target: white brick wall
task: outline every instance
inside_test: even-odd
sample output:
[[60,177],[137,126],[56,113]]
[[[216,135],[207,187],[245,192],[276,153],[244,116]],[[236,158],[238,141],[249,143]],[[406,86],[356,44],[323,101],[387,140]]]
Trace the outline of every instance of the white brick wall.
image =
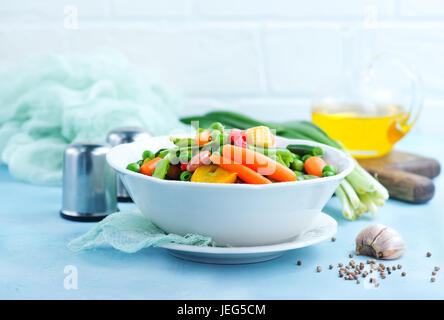
[[[365,32],[367,55],[388,49],[401,53],[421,70],[425,85],[427,101],[444,101],[444,1],[440,0],[185,0],[76,0],[66,1],[0,0],[0,60],[3,64],[14,63],[30,56],[50,52],[88,52],[102,46],[115,48],[125,53],[133,63],[149,68],[154,74],[172,87],[183,91],[188,110],[228,107],[233,109],[266,110],[268,106],[279,106],[298,116],[307,114],[306,109],[297,107],[308,107],[313,93],[319,86],[342,72],[343,38],[344,27],[361,28],[372,23],[377,12],[378,26]],[[64,27],[65,5],[74,5],[78,10],[78,30],[69,30]],[[275,112],[269,111],[270,117],[278,118]]]

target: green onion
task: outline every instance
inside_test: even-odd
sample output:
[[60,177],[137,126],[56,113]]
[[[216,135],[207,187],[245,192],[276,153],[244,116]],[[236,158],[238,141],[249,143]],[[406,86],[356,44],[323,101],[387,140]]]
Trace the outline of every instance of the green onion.
[[191,172],[187,171],[183,171],[180,175],[180,180],[183,181],[190,181],[192,174]]
[[372,215],[376,215],[378,211],[376,205],[373,201],[371,196],[367,193],[359,195],[360,200],[364,203],[364,205],[368,208]]
[[337,197],[338,197],[342,204],[343,213],[344,217],[345,217],[350,220],[354,220],[356,217],[356,213],[354,209],[352,207],[350,203],[347,195],[342,186],[341,184],[336,190],[335,193]]
[[354,209],[358,209],[360,204],[360,200],[358,196],[350,184],[347,180],[343,180],[340,184],[344,191],[346,193],[351,204]]

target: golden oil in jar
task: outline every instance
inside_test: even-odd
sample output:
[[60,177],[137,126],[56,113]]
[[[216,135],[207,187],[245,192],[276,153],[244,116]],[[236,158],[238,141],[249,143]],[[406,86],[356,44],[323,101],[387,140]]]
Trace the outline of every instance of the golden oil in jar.
[[395,143],[401,139],[409,130],[413,124],[407,125],[409,115],[403,107],[394,105],[367,106],[363,105],[346,104],[325,106],[319,105],[314,106],[312,110],[312,121],[321,128],[332,138],[341,142],[348,151],[356,158],[367,158],[378,157],[384,155],[390,151]]

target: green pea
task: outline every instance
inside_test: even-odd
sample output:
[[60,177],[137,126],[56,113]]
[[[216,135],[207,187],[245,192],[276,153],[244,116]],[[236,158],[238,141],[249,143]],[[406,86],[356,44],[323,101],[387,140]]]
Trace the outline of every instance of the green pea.
[[322,156],[323,154],[323,149],[321,148],[316,146],[315,148],[314,146],[312,152],[314,156]]
[[325,171],[322,173],[322,177],[324,177],[335,176],[336,174],[335,172],[329,171]]
[[164,159],[163,159],[157,162],[156,167],[152,175],[153,177],[161,179],[165,179],[167,173],[168,173],[170,166],[170,162],[168,158]]
[[187,171],[183,171],[180,175],[180,180],[183,181],[190,181],[192,174],[191,172]]
[[131,163],[127,165],[126,169],[139,173],[140,171],[140,167],[138,163]]
[[147,158],[151,159],[155,158],[155,154],[149,150],[145,150],[142,155],[143,160],[147,159]]
[[324,166],[324,167],[322,171],[323,173],[326,172],[331,172],[335,174],[336,174],[336,169],[331,165],[328,165]]
[[291,167],[293,170],[302,171],[304,167],[304,162],[298,159],[296,159],[292,162]]
[[309,158],[313,156],[312,154],[307,154],[302,157],[302,161],[304,162]]

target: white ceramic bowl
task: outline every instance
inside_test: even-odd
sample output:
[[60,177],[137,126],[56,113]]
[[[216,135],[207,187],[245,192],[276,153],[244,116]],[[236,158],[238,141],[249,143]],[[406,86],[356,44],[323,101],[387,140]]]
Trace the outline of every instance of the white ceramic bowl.
[[219,244],[235,246],[246,246],[267,245],[281,242],[298,235],[310,228],[344,177],[351,172],[354,166],[354,160],[337,149],[321,144],[307,141],[277,138],[277,146],[285,146],[289,144],[302,144],[322,147],[325,154],[325,160],[337,168],[339,173],[335,176],[319,179],[279,183],[267,185],[192,183],[190,182],[162,180],[130,171],[126,169],[127,164],[140,160],[143,151],[148,149],[154,152],[161,148],[170,148],[174,146],[167,136],[161,136],[126,144],[118,145],[108,152],[107,161],[118,173],[131,197],[144,216],[167,232],[182,235],[194,233],[210,236]]

